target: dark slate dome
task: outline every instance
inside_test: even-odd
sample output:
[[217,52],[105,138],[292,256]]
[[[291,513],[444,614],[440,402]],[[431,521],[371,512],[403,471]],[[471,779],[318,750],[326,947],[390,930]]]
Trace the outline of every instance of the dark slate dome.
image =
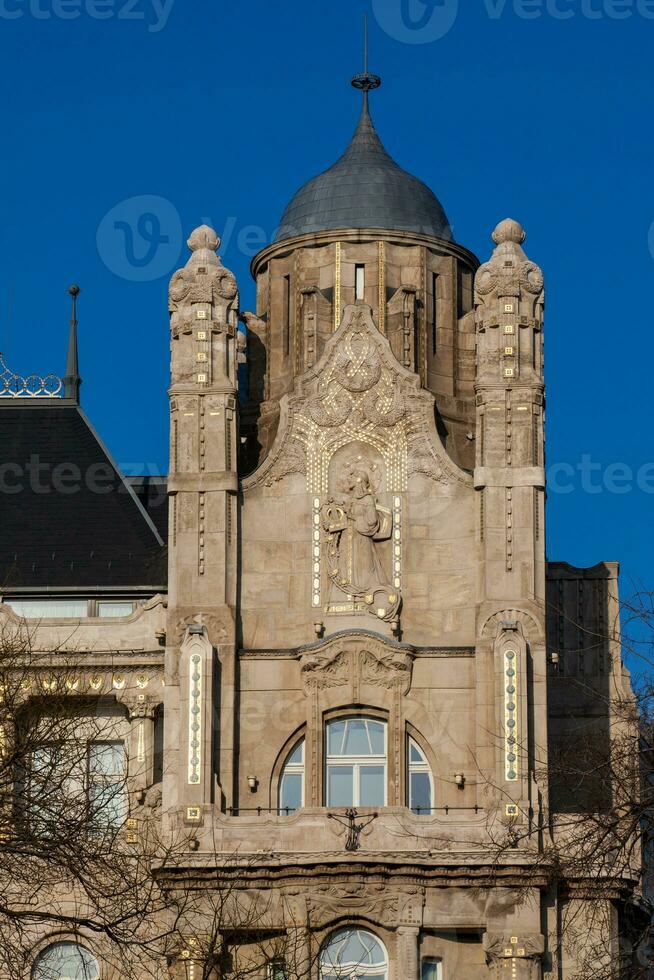
[[342,157],[330,168],[304,185],[293,197],[285,211],[275,241],[281,241],[305,234],[329,230],[351,228],[375,228],[419,233],[452,241],[452,232],[444,209],[434,194],[424,183],[402,169],[387,153],[376,131],[369,112],[366,91],[362,114],[351,142]]

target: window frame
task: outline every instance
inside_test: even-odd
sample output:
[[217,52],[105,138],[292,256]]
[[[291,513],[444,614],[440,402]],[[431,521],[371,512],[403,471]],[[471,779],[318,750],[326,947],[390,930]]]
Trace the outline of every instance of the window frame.
[[442,970],[443,963],[441,958],[434,956],[428,956],[422,959],[421,958],[420,971],[421,980],[431,980],[426,975],[425,967],[436,966],[436,975],[435,980],[442,980],[443,975]]
[[[87,742],[86,755],[86,792],[89,820],[89,824],[93,825],[96,821],[92,796],[93,787],[107,787],[120,784],[124,811],[123,819],[119,822],[98,821],[98,827],[105,831],[116,832],[123,827],[129,815],[128,767],[129,761],[127,746],[124,739],[92,739]],[[120,746],[122,750],[123,766],[122,773],[114,775],[102,774],[100,778],[95,778],[97,774],[92,772],[92,749],[97,746]]]
[[[388,723],[386,719],[367,714],[344,714],[328,719],[324,725],[324,805],[331,808],[352,807],[388,807],[389,787],[389,740]],[[329,749],[329,730],[332,725],[351,721],[372,722],[382,726],[384,738],[384,755],[331,755]],[[383,767],[383,786],[384,790],[383,803],[375,804],[361,804],[361,768],[373,766]],[[330,772],[338,768],[352,768],[352,801],[347,804],[338,804],[330,801]]]
[[[388,951],[385,944],[379,936],[367,928],[362,928],[355,924],[343,926],[332,931],[327,937],[321,946],[318,961],[318,971],[320,980],[330,980],[339,974],[332,973],[335,968],[340,975],[342,970],[346,970],[350,967],[357,972],[345,974],[350,980],[363,980],[367,977],[378,977],[383,970],[385,980],[389,980],[390,974],[390,960]],[[343,964],[332,966],[323,964],[323,955],[335,937],[348,933],[356,933],[371,937],[379,946],[384,956],[385,963],[372,965],[362,964]],[[324,968],[332,972],[326,973]]]
[[[406,750],[407,778],[407,806],[415,816],[431,816],[435,811],[435,787],[433,770],[426,753],[416,738],[407,732]],[[412,804],[412,775],[425,773],[429,776],[430,796],[430,810],[414,808]],[[418,763],[411,761],[411,750],[413,746],[424,761]]]
[[30,980],[61,980],[60,976],[56,977],[49,971],[40,975],[37,972],[40,962],[50,952],[59,948],[69,947],[77,951],[81,951],[93,961],[96,972],[95,978],[91,978],[91,973],[87,969],[87,964],[83,962],[84,958],[80,957],[85,973],[88,973],[89,980],[101,980],[103,971],[99,957],[84,943],[80,942],[75,938],[70,938],[66,936],[50,936],[38,950],[33,958],[29,974]]
[[[306,738],[303,734],[300,738],[295,741],[285,756],[285,760],[281,768],[278,783],[277,792],[278,816],[291,816],[306,805]],[[282,801],[284,778],[287,775],[301,775],[301,806],[295,809],[283,806]],[[302,753],[302,761],[299,763],[289,763],[289,759],[292,757],[299,747],[301,747]]]

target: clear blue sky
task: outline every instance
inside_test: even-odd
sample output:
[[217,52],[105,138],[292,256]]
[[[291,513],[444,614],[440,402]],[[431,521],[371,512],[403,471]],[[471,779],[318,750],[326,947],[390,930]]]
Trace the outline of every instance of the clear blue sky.
[[[371,12],[371,68],[384,76],[384,86],[373,98],[374,119],[388,148],[401,165],[428,182],[444,203],[458,240],[484,258],[490,253],[489,232],[502,217],[517,217],[528,228],[528,254],[544,268],[547,286],[548,461],[573,468],[556,476],[574,492],[549,494],[549,557],[584,565],[604,559],[621,559],[626,591],[634,580],[652,586],[654,467],[652,428],[652,294],[654,267],[649,241],[654,212],[652,183],[654,3],[649,0],[465,0],[287,0],[283,3],[182,0],[163,0],[0,0],[0,64],[3,98],[2,221],[0,228],[0,346],[17,372],[64,372],[70,281],[80,282],[80,341],[84,407],[118,460],[132,468],[165,471],[167,455],[167,276],[179,262],[181,236],[206,219],[226,238],[223,258],[239,279],[245,309],[253,306],[248,226],[270,236],[295,188],[334,161],[352,134],[360,101],[347,82],[361,64],[361,14]],[[134,230],[135,267],[125,255],[128,234],[143,210],[154,211],[161,226],[141,225],[146,238],[170,238],[147,263],[148,243]],[[622,486],[610,464],[626,464],[634,475],[626,493],[610,492]],[[102,221],[111,211],[128,229],[117,239]],[[144,196],[165,199],[146,205],[129,201]],[[587,458],[587,476],[576,469]]]

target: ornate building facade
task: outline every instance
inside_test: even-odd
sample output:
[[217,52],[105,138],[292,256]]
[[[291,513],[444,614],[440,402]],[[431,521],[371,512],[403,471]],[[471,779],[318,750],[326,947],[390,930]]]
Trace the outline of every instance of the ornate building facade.
[[[607,689],[631,696],[618,645],[605,628],[617,611],[617,565],[580,569],[546,561],[544,426],[544,287],[542,271],[524,252],[525,232],[514,219],[499,222],[485,263],[454,241],[445,212],[431,190],[392,161],[372,125],[367,96],[379,81],[366,73],[355,80],[365,103],[353,140],[337,164],[301,188],[286,210],[276,240],[253,260],[257,311],[241,312],[237,282],[218,257],[219,239],[206,225],[191,233],[188,260],[170,281],[170,467],[167,481],[125,480],[80,410],[74,329],[66,381],[21,382],[5,371],[0,424],[1,459],[24,466],[35,454],[52,469],[73,458],[83,472],[102,467],[107,491],[40,495],[30,485],[2,498],[1,617],[6,625],[33,622],[37,649],[63,651],[76,679],[70,693],[120,721],[118,741],[125,742],[132,828],[146,810],[158,812],[165,833],[186,833],[189,845],[170,871],[172,886],[212,892],[223,873],[253,909],[265,900],[266,935],[282,943],[257,976],[389,980],[573,977],[579,965],[561,930],[562,913],[592,900],[582,883],[559,889],[543,863],[544,838],[556,833],[557,802],[548,789],[548,752],[578,708],[591,715]],[[35,977],[48,956],[83,956],[104,979],[102,943],[93,938],[42,935],[35,944]],[[201,967],[201,921],[188,921],[188,946],[162,968],[182,977]],[[619,946],[635,880],[621,882],[608,906],[612,941]],[[239,392],[239,365],[247,361],[248,393]],[[246,914],[238,944],[252,947]],[[569,683],[583,674],[585,696]]]

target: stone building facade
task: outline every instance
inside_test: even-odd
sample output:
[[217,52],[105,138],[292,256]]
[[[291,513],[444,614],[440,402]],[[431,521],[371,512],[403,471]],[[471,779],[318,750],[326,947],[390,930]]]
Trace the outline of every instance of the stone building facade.
[[[170,468],[166,484],[122,479],[80,409],[74,352],[63,392],[10,390],[0,404],[3,458],[21,462],[36,450],[56,464],[72,452],[83,466],[106,465],[112,486],[99,502],[90,494],[38,503],[28,492],[2,500],[8,532],[1,548],[4,623],[35,622],[38,649],[67,650],[84,695],[119,713],[129,761],[132,820],[160,793],[163,827],[184,828],[193,844],[170,876],[200,891],[216,888],[215,869],[236,877],[246,902],[266,901],[266,932],[287,943],[259,977],[356,977],[389,980],[572,977],[578,965],[560,930],[562,909],[590,901],[583,887],[556,890],[541,860],[543,836],[554,832],[557,802],[548,792],[547,751],[577,710],[567,680],[583,672],[587,691],[631,693],[609,622],[616,617],[618,569],[612,562],[584,570],[546,562],[544,427],[544,285],[541,270],[524,251],[525,232],[514,219],[499,222],[485,263],[454,241],[443,208],[426,186],[401,170],[385,151],[370,119],[367,96],[378,80],[359,76],[365,105],[353,141],[336,165],[300,190],[286,211],[276,240],[253,260],[257,311],[241,312],[237,282],[217,255],[220,240],[206,225],[191,233],[188,262],[170,280]],[[199,963],[199,923],[188,922],[189,945],[168,966],[180,978]],[[609,903],[616,946],[634,879]],[[519,831],[516,847],[500,853],[493,844],[512,827]],[[102,950],[91,936],[83,944],[102,971]],[[247,362],[248,393],[239,392],[239,364]],[[42,957],[53,937],[42,936],[36,949]],[[75,542],[65,533],[74,508]],[[37,502],[41,526],[29,535]],[[590,647],[588,633],[607,638]]]

